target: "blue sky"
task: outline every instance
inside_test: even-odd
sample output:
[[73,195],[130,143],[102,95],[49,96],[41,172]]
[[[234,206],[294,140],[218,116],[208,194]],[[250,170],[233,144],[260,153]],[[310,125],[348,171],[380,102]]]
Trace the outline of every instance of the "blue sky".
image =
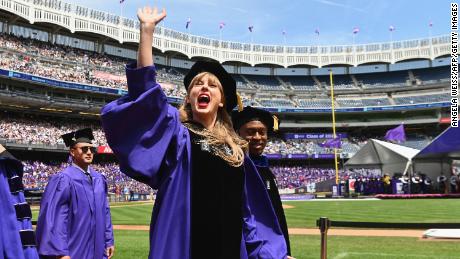
[[[432,36],[450,33],[450,1],[442,0],[288,0],[282,1],[238,0],[125,0],[122,8],[123,16],[136,19],[136,11],[138,7],[148,4],[166,8],[168,15],[162,25],[179,31],[186,32],[185,26],[187,19],[191,17],[190,33],[206,37],[226,40],[240,42],[252,42],[261,44],[288,45],[302,46],[309,45],[334,45],[358,43],[356,44],[390,41],[390,34],[389,27],[394,25],[395,29],[392,36],[393,40],[403,40],[428,37],[431,29]],[[119,0],[75,0],[70,2],[119,15],[121,11]],[[225,22],[225,26],[219,35],[219,22]],[[353,37],[353,27],[358,27],[360,31]],[[252,36],[248,29],[250,25],[254,26]],[[314,32],[317,27],[320,32],[319,36]],[[284,29],[287,35],[281,34]],[[429,26],[430,20],[434,26]]]

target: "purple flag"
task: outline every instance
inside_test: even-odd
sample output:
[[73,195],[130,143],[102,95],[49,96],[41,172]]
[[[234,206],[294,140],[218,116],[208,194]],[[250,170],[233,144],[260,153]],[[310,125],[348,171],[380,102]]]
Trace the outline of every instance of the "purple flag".
[[119,3],[121,4],[126,0],[120,0]]
[[358,27],[354,27],[353,32],[352,30],[353,34],[357,34],[360,30]]
[[251,24],[248,28],[249,31],[252,32],[253,32],[253,30],[254,26],[252,25]]
[[429,27],[433,27],[433,22],[431,20],[429,23]]
[[391,31],[391,32],[395,30],[395,27],[391,25],[390,24],[389,31]]
[[224,22],[220,22],[219,25],[219,29],[222,29],[226,24]]
[[283,30],[282,33],[284,35],[286,35],[286,30]]
[[387,131],[385,136],[385,140],[389,141],[400,142],[404,142],[406,139],[405,131],[404,129],[404,125],[402,124],[394,128]]
[[337,138],[326,140],[326,141],[322,143],[318,143],[318,146],[326,148],[341,148],[341,146],[342,146],[340,137],[335,137]]
[[186,23],[186,29],[188,29],[191,23],[191,18],[188,18],[187,22]]
[[320,32],[318,28],[315,29],[315,34],[320,35]]

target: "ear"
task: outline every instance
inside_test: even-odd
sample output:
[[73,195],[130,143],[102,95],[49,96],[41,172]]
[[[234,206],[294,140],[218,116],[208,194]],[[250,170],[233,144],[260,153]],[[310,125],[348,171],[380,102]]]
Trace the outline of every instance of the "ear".
[[75,157],[75,149],[71,148],[70,149],[70,155],[73,157]]

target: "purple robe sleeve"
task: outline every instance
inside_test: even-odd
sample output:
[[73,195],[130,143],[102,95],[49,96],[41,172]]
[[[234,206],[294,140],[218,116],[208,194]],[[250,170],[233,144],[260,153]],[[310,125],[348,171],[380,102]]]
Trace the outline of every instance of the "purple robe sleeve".
[[249,158],[245,157],[244,167],[246,180],[245,185],[243,216],[243,235],[246,246],[247,254],[249,259],[269,258],[278,259],[287,257],[287,248],[285,240],[267,192],[264,187],[264,184],[256,170],[256,168]]
[[179,141],[175,141],[180,134],[182,126],[177,109],[168,104],[167,99],[160,86],[155,80],[155,66],[150,66],[137,69],[131,64],[126,67],[126,71],[128,87],[128,94],[106,105],[102,110],[101,115],[102,125],[109,145],[119,160],[121,171],[131,177],[147,184],[154,188],[158,188],[161,183],[172,171],[173,164],[178,163],[169,159],[177,156],[181,149]]
[[[105,231],[105,248],[107,248],[114,245],[114,240],[113,229],[111,219],[111,215],[110,210],[109,203],[107,199],[105,199],[105,212],[106,210],[105,217],[105,224],[106,222]],[[106,188],[105,192],[107,195],[107,184],[105,180],[104,179],[105,184],[105,188]]]
[[70,185],[70,179],[61,173],[52,177],[49,182],[43,195],[40,207],[40,211],[36,229],[39,254],[45,256],[70,255],[68,245],[68,228],[67,224],[69,215]]
[[[0,236],[0,254],[4,255],[6,254],[6,250],[4,246],[4,242],[5,242],[3,237],[3,233],[5,233],[9,234],[3,228],[3,226],[6,226],[5,222],[4,217],[0,217],[0,233],[2,233]],[[0,211],[1,215],[5,215],[6,214],[4,211],[2,206],[0,206]],[[6,202],[2,200],[1,196],[0,195],[0,201],[2,202]],[[16,251],[18,250],[17,248]],[[15,242],[17,242],[16,240]]]
[[11,203],[10,196],[11,196],[6,173],[6,169],[3,161],[0,165],[0,233],[0,258],[16,258],[21,259],[25,258],[23,253],[21,240],[19,234],[19,230],[16,223],[17,220],[15,210]]
[[26,201],[23,190],[12,192],[9,182],[10,179],[18,179],[22,180],[23,172],[23,165],[6,151],[0,153],[0,226],[0,258],[35,259],[39,258],[36,247],[34,246],[23,246],[20,235],[20,231],[24,230],[29,231],[33,229],[31,219],[27,217],[25,218],[17,217],[23,215],[16,212],[15,207],[16,204],[25,204]]

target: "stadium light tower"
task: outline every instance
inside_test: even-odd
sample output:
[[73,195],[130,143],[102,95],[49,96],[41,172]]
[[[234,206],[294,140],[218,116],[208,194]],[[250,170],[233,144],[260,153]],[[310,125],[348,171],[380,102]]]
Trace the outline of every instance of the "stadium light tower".
[[[335,119],[335,111],[334,94],[333,75],[332,69],[330,69],[330,78],[331,98],[331,104],[332,118],[333,138],[335,139],[337,138],[336,134]],[[338,185],[339,181],[338,166],[337,153],[337,149],[334,145],[334,159],[335,173],[336,185]]]

